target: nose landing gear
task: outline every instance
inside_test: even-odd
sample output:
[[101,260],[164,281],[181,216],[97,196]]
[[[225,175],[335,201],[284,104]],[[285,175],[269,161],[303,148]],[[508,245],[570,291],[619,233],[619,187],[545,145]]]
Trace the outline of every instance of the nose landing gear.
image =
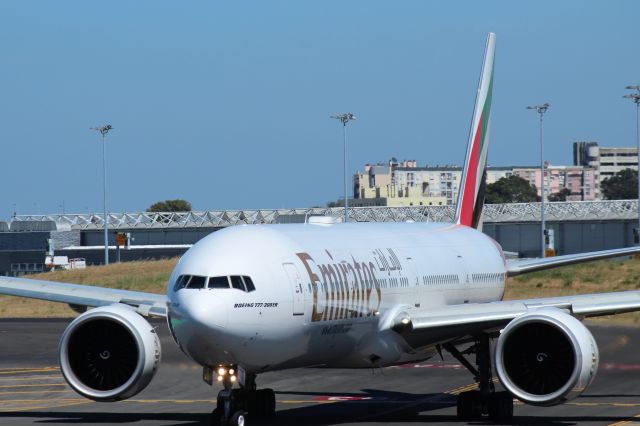
[[[221,366],[217,368],[218,380],[224,387],[218,394],[216,408],[212,411],[211,426],[246,426],[248,418],[269,418],[275,414],[275,392],[271,389],[256,389],[255,374],[244,374],[244,380],[237,380],[234,366]],[[210,375],[205,366],[205,381],[210,382],[206,377]],[[237,381],[241,388],[232,388]]]

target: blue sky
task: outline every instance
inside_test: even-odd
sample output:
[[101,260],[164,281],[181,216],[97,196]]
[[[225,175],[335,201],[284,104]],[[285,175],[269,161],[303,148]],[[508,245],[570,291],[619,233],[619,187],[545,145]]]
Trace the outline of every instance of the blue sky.
[[537,116],[524,106],[547,101],[552,104],[545,118],[546,158],[553,164],[570,164],[572,141],[594,140],[605,146],[626,146],[635,144],[635,107],[622,97],[626,85],[640,83],[640,26],[636,23],[640,5],[637,1],[541,1],[531,2],[340,1],[168,2],[6,1],[0,3],[0,94],[2,152],[0,220],[9,218],[15,208],[19,214],[61,212],[63,201],[68,214],[102,211],[101,154],[100,137],[88,128],[110,122],[115,129],[107,136],[109,211],[142,211],[158,199],[185,198],[197,209],[276,208],[323,205],[343,194],[341,128],[329,114],[352,111],[359,119],[349,127],[348,168],[350,175],[367,162],[384,161],[393,156],[432,165],[462,163],[486,34],[492,30],[497,36],[490,162],[494,165],[538,164]]

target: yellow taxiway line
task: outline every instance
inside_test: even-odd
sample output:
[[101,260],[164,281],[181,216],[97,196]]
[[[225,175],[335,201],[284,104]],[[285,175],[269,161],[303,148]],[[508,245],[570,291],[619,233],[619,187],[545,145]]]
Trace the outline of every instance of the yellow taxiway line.
[[13,388],[35,387],[64,387],[68,385],[65,383],[46,383],[44,384],[27,384],[5,385],[0,385],[0,389]]
[[3,381],[18,381],[39,380],[48,380],[53,379],[62,380],[64,376],[58,375],[40,375],[36,376],[16,377],[0,377],[0,382]]
[[627,425],[635,421],[633,420],[639,418],[640,418],[640,414],[639,414],[632,417],[627,420],[621,421],[614,423],[613,423],[608,426],[618,426]]
[[[15,408],[9,408],[5,409],[5,408],[0,409],[0,412],[22,412],[35,410],[42,409],[46,409],[66,407],[87,404],[95,402],[87,399],[82,401],[70,402],[61,404],[34,406]],[[49,403],[53,400],[48,400]]]
[[60,393],[72,393],[74,392],[70,389],[66,390],[53,390],[31,391],[0,391],[0,395],[4,395],[23,394],[29,394]]
[[59,366],[49,366],[29,367],[10,367],[0,368],[0,372],[5,371],[13,371],[17,370],[21,371],[26,370],[34,370],[51,369],[55,369],[59,370]]

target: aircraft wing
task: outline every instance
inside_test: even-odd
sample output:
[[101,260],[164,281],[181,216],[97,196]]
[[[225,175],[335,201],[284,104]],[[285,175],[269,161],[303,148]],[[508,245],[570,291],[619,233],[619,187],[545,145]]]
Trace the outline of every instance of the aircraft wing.
[[418,309],[409,309],[398,315],[393,322],[393,329],[402,334],[409,343],[418,346],[462,338],[478,332],[496,331],[502,328],[515,318],[526,313],[545,308],[554,308],[563,310],[570,314],[579,318],[583,318],[618,314],[640,310],[640,291],[627,291],[623,292],[603,293],[545,298],[453,305],[425,312]]
[[515,259],[507,261],[507,275],[510,276],[547,269],[578,263],[640,253],[640,247],[636,246],[623,248],[575,254],[544,258],[528,259]]
[[80,306],[97,307],[119,303],[129,305],[137,308],[137,312],[145,316],[156,316],[165,317],[167,313],[167,296],[158,294],[123,290],[92,286],[31,279],[4,277],[0,277],[0,294],[38,299]]
[[[480,332],[498,330],[520,315],[542,308],[555,308],[563,310],[572,315],[581,318],[619,314],[629,312],[640,311],[640,291],[628,291],[624,292],[603,293],[545,298],[452,305],[436,309],[431,309],[427,312],[419,309],[409,308],[398,314],[388,325],[403,335],[410,344],[420,345],[461,338]],[[512,276],[572,264],[640,253],[640,247],[624,248],[559,256],[550,258],[513,260],[507,261],[507,275]]]

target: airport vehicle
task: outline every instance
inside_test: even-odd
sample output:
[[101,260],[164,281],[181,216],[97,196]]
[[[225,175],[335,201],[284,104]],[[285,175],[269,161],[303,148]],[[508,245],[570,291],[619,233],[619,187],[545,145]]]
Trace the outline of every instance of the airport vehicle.
[[[502,301],[506,277],[557,266],[636,253],[640,250],[634,247],[550,258],[507,261],[499,245],[477,229],[483,202],[482,191],[487,157],[495,43],[495,35],[489,33],[471,127],[455,223],[333,223],[314,219],[305,224],[236,226],[216,232],[199,241],[182,256],[169,279],[166,296],[88,286],[10,278],[0,278],[0,293],[68,303],[75,307],[93,307],[72,321],[62,336],[59,348],[61,370],[69,385],[82,396],[100,401],[115,401],[130,398],[145,388],[154,376],[162,355],[158,337],[144,316],[165,316],[174,339],[181,350],[203,367],[203,377],[210,385],[217,380],[222,384],[213,418],[225,425],[241,425],[255,417],[274,415],[274,391],[257,387],[257,376],[266,371],[309,366],[356,368],[380,367],[428,359],[445,349],[472,373],[480,390],[460,394],[456,409],[460,419],[477,419],[485,415],[498,421],[512,418],[514,397],[525,403],[544,406],[560,404],[578,396],[592,382],[598,367],[598,347],[582,318],[640,310],[640,291],[509,301]],[[494,386],[494,374],[506,390],[498,393]]]
[[46,255],[45,258],[44,265],[50,270],[55,270],[59,269],[63,270],[76,269],[86,269],[86,260],[83,258],[77,258],[69,259],[68,256],[62,256]]

